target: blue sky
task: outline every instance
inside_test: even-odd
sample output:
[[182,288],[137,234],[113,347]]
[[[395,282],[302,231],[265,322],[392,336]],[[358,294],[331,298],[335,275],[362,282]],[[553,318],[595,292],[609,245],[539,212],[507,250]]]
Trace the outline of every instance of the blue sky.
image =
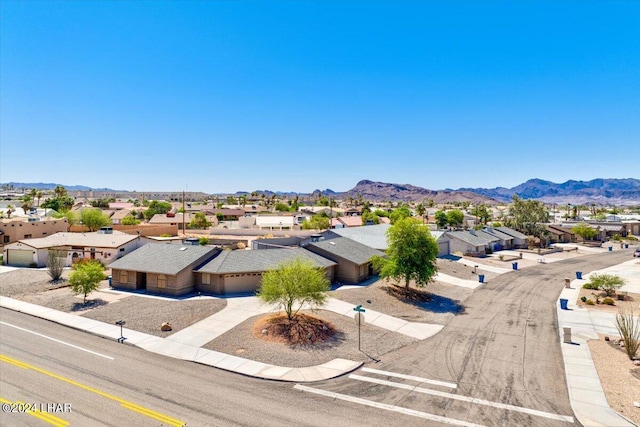
[[0,29],[0,181],[51,182],[143,191],[188,189],[216,193],[267,189],[304,192],[320,189],[349,190],[361,179],[411,184],[431,189],[513,186],[535,177],[558,182],[599,178],[640,178],[640,2],[636,1],[272,1],[2,1]]

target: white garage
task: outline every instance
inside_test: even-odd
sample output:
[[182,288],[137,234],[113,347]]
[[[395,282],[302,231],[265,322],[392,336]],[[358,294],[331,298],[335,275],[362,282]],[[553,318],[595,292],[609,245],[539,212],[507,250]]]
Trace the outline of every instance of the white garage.
[[35,262],[34,259],[34,250],[14,249],[7,249],[7,259],[5,263],[7,265],[19,267],[28,267]]

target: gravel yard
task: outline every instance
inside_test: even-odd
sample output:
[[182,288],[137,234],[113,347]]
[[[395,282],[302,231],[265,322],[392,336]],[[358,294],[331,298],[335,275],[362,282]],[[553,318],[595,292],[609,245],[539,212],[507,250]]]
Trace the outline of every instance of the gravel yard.
[[[111,324],[118,320],[125,320],[127,329],[163,337],[168,336],[221,310],[226,306],[226,300],[206,297],[183,300],[168,298],[152,298],[126,293],[104,292],[109,287],[106,280],[101,283],[99,290],[90,294],[87,298],[87,305],[83,305],[83,297],[71,294],[67,281],[52,285],[47,270],[21,269],[0,274],[0,295],[6,296],[61,311],[73,313]],[[173,329],[169,332],[162,332],[160,328],[163,322],[169,322]],[[68,277],[69,270],[65,270],[64,278]]]
[[[441,273],[458,278],[467,280],[478,281],[478,273],[484,275],[486,282],[498,276],[499,274],[479,269],[474,274],[474,267],[465,265],[465,264],[446,258],[437,258],[438,272]],[[492,264],[491,259],[489,258],[476,259],[470,258],[475,261],[477,265],[482,266],[482,264]],[[497,264],[496,266],[507,268],[511,266],[511,264],[504,263],[500,261],[496,260]]]
[[640,408],[634,407],[633,402],[640,402],[640,367],[635,367],[623,351],[614,347],[612,343],[604,341],[602,335],[600,340],[592,340],[588,341],[589,348],[591,353],[606,396],[610,406],[619,413],[636,423],[640,423]]
[[280,366],[297,367],[313,366],[327,362],[335,358],[343,358],[356,361],[370,361],[383,358],[386,353],[405,346],[415,341],[415,339],[370,325],[361,326],[361,351],[358,350],[358,328],[353,318],[323,310],[316,310],[303,312],[330,322],[339,332],[332,339],[321,344],[317,344],[312,347],[300,346],[290,346],[280,343],[269,342],[253,336],[253,326],[261,316],[252,317],[231,330],[205,345],[204,348],[234,355],[256,361],[273,364]]

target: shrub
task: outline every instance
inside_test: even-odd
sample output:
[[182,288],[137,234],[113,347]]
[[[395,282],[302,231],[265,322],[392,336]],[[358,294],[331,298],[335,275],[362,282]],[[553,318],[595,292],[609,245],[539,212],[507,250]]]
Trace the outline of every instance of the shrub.
[[613,299],[608,297],[607,297],[602,300],[602,304],[609,305],[613,306],[615,303]]
[[599,285],[594,284],[590,282],[589,282],[585,284],[584,283],[583,288],[586,289],[593,290],[597,290],[600,288]]
[[595,305],[595,304],[591,299],[587,299],[585,303],[587,304],[585,305]]
[[582,302],[586,302],[587,301],[587,297],[585,296],[583,296],[580,298]]
[[163,233],[162,235],[161,233],[159,237],[167,238],[168,237],[172,237],[172,235],[167,233]]
[[614,275],[606,274],[594,274],[590,276],[590,284],[598,287],[595,289],[602,289],[608,297],[614,294],[617,289],[623,286],[627,282],[622,277]]
[[625,345],[625,350],[629,358],[633,360],[640,346],[640,317],[634,316],[633,309],[629,312],[621,310],[616,316],[616,326]]
[[504,255],[500,254],[502,255],[499,255],[499,259],[500,261],[504,261]]
[[29,267],[32,268],[36,268],[37,266],[38,265],[34,262],[33,262],[29,264]]

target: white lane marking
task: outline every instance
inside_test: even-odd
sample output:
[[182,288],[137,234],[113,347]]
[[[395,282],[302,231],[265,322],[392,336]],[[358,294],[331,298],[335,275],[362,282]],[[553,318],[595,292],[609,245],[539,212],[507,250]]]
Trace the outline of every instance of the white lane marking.
[[465,427],[486,427],[481,425],[428,413],[382,403],[346,395],[313,388],[297,384],[293,388],[303,391],[325,396],[334,399],[342,400],[367,406],[390,411],[443,423],[453,425]]
[[537,410],[501,403],[460,395],[407,385],[379,379],[361,376],[351,374],[349,378],[367,382],[389,386],[418,392],[451,399],[499,408],[541,417],[573,423],[574,419],[570,416],[559,415]]
[[111,360],[114,360],[114,358],[109,356],[104,355],[78,346],[56,339],[24,328],[20,327],[1,321],[0,320],[0,324],[2,324],[22,331],[33,334],[40,337],[71,347],[76,349],[90,353],[95,355],[101,357]]
[[453,383],[446,382],[435,380],[428,379],[420,377],[402,374],[380,370],[364,367],[361,371],[377,374],[406,379],[424,383],[457,389],[457,385]]

